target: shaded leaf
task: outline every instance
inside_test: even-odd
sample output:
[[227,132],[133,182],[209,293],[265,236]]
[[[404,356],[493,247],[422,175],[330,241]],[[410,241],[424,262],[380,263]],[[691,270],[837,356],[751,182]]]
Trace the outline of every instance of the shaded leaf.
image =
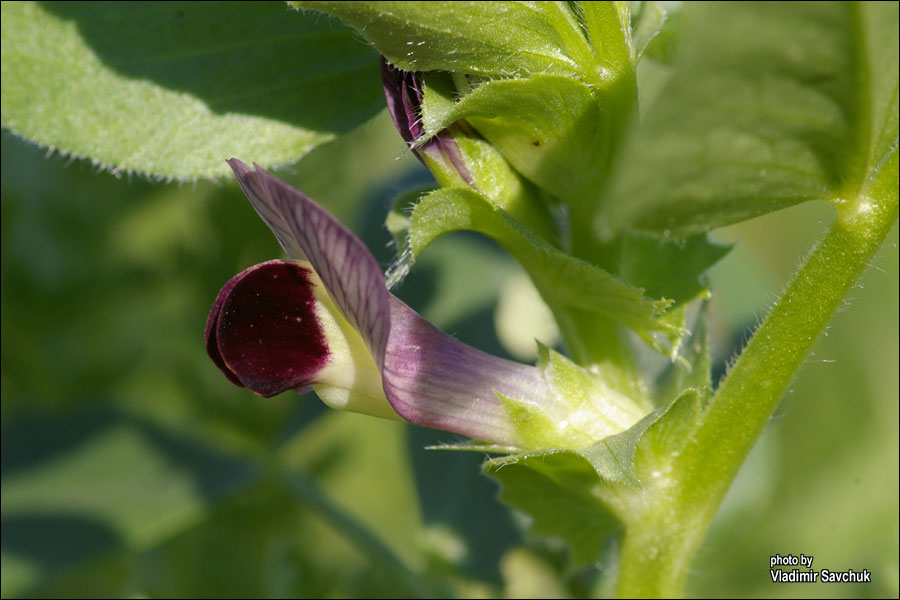
[[641,9],[635,16],[637,22],[633,25],[632,40],[632,45],[635,59],[640,59],[653,41],[660,34],[667,19],[667,12],[659,2],[651,1],[641,2]]
[[687,389],[695,390],[699,398],[705,402],[712,390],[711,365],[709,338],[707,327],[708,314],[706,310],[708,304],[704,302],[696,320],[692,333],[681,349],[680,355],[666,367],[658,377],[655,383],[655,398],[657,406],[665,406]]
[[457,452],[443,452],[423,451],[423,447],[446,438],[445,433],[419,428],[408,428],[406,432],[410,459],[415,481],[418,503],[427,537],[423,550],[432,552],[435,558],[474,578],[500,583],[498,568],[502,555],[514,544],[522,540],[508,510],[495,500],[497,492],[495,485],[479,472],[486,450],[484,445],[478,454],[461,455]]
[[[19,416],[14,426],[4,427],[2,501],[4,574],[10,566],[13,573],[29,564],[39,566],[44,577],[13,576],[9,585],[4,577],[4,595],[20,595],[23,590],[14,588],[46,583],[54,577],[111,556],[142,551],[193,525],[206,516],[209,505],[226,498],[256,480],[258,470],[253,462],[167,430],[151,422],[114,411],[93,409],[77,411],[57,420]],[[104,581],[92,589],[101,589],[110,582]]]
[[267,166],[293,161],[316,146],[364,122],[383,107],[376,53],[358,42],[351,31],[319,17],[298,15],[281,4],[262,2],[222,3],[211,10],[209,5],[197,2],[126,4],[4,2],[2,9],[2,123],[22,136],[67,154],[87,157],[114,170],[142,172],[176,179],[227,174],[225,159],[236,155]]
[[[652,38],[648,40],[641,57],[645,57],[663,63],[669,63],[674,58],[683,27],[682,10],[683,2],[667,2],[664,10],[664,18]],[[651,2],[644,2],[643,6],[648,6]],[[657,6],[661,4],[654,2]],[[653,21],[658,17],[654,16]]]
[[706,293],[708,285],[706,271],[726,255],[732,246],[715,244],[704,233],[687,238],[664,239],[638,232],[625,232],[620,238],[617,273],[623,280],[633,285],[643,288],[649,297],[669,299],[680,305]]
[[[90,424],[97,432],[85,438],[72,440],[73,447],[62,446],[55,454],[31,460],[32,444],[40,449],[33,436],[23,436],[26,430],[20,422],[17,430],[4,432],[4,454],[24,451],[25,464],[12,475],[3,479],[2,507],[4,519],[12,519],[21,514],[71,514],[94,520],[111,528],[111,532],[131,547],[145,547],[164,538],[204,513],[206,501],[217,498],[245,485],[255,477],[255,467],[250,461],[228,455],[172,433],[148,422],[99,411],[72,416],[70,424]],[[44,444],[57,444],[60,432],[48,426],[50,421],[36,421],[30,433],[45,436]],[[169,467],[169,461],[177,461],[183,468],[175,471]],[[104,494],[85,494],[84,489],[103,489]],[[148,484],[153,486],[154,494],[146,494]]]
[[696,233],[812,199],[853,198],[858,194],[871,169],[882,160],[897,139],[898,8],[896,3],[696,3],[685,8],[685,30],[673,77],[648,113],[630,148],[621,177],[607,198],[603,218],[611,221],[615,229],[626,225],[679,235]]

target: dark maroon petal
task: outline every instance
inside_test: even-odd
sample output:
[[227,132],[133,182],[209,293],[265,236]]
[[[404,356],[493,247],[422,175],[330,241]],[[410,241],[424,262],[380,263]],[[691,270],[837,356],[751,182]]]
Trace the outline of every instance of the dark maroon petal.
[[551,406],[555,401],[540,371],[535,367],[512,362],[484,353],[453,338],[435,327],[397,298],[391,296],[392,326],[382,373],[384,390],[394,410],[407,421],[418,425],[462,434],[474,438],[512,446],[522,445],[516,428],[496,393],[539,406]]
[[316,374],[329,362],[329,350],[315,310],[316,301],[313,295],[309,269],[293,262],[276,260],[256,265],[235,276],[220,291],[208,319],[206,331],[207,349],[211,358],[230,380],[264,397],[270,397],[287,390],[302,388],[314,382]]
[[217,336],[216,337],[217,326],[224,302],[240,279],[242,274],[239,274],[228,281],[218,294],[208,316],[204,334],[208,354],[215,364],[226,376],[233,383],[241,387],[245,387],[238,377],[227,367],[219,351]]
[[252,189],[255,196],[248,195],[253,205],[261,204],[272,211],[273,218],[284,224],[289,230],[290,243],[310,262],[341,313],[360,334],[379,368],[382,363],[390,325],[390,296],[380,267],[362,241],[311,199],[258,166],[251,172],[236,158],[228,161],[245,190]]

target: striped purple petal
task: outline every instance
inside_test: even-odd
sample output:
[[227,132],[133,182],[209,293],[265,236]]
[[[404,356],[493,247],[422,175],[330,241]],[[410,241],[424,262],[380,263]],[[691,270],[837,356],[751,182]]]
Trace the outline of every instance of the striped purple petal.
[[382,82],[388,109],[394,123],[404,141],[411,147],[424,133],[420,116],[423,91],[420,80],[414,72],[404,71],[395,67],[382,56],[381,63]]
[[467,345],[439,330],[400,300],[391,296],[392,326],[382,373],[382,381],[387,398],[396,412],[406,420],[417,425],[464,434],[470,437],[508,446],[521,446],[521,440],[497,394],[538,405],[553,403],[553,397],[538,368],[498,358]]
[[255,171],[239,160],[233,158],[226,161],[234,172],[242,190],[256,211],[273,233],[287,255],[295,259],[306,260],[306,255],[298,244],[288,224],[285,220],[279,207],[274,204],[263,187],[260,179]]

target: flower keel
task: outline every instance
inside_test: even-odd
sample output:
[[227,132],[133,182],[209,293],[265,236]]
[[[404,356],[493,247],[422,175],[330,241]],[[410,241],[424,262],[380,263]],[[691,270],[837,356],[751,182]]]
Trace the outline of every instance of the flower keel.
[[265,397],[270,397],[290,389],[299,389],[312,383],[316,374],[328,363],[330,354],[319,318],[315,315],[315,302],[310,281],[311,269],[285,261],[269,261],[245,270],[230,280],[219,293],[207,322],[206,333],[207,349],[212,359],[231,381]]
[[358,332],[343,318],[308,262],[292,260],[274,260],[251,267],[234,277],[220,291],[209,317],[206,332],[207,350],[213,361],[233,383],[264,397],[271,397],[288,390],[302,391],[312,386],[325,403],[334,408],[397,419],[383,392],[380,373]]

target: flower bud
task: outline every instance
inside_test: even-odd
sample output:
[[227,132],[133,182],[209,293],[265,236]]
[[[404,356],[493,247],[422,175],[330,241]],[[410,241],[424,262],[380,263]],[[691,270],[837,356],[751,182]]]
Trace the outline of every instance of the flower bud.
[[425,74],[399,70],[382,58],[382,78],[389,112],[401,136],[416,156],[431,172],[442,187],[467,187],[475,189],[518,221],[551,243],[555,243],[558,236],[554,219],[536,187],[521,176],[494,146],[475,131],[466,120],[459,119],[431,136],[425,129],[423,122],[423,104],[426,100],[426,85],[435,91],[433,97],[449,92],[452,85],[447,74],[433,73]]

